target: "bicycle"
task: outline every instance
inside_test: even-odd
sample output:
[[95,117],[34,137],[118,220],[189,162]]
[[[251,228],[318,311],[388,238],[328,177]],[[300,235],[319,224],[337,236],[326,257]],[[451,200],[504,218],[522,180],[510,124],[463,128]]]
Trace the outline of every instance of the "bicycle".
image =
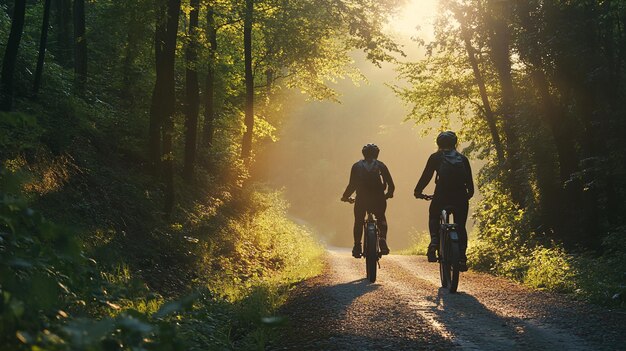
[[[364,224],[364,231],[362,257],[365,257],[366,263],[366,277],[371,283],[375,283],[377,275],[377,270],[380,266],[379,261],[382,256],[379,243],[380,237],[380,233],[375,216],[368,209],[367,214],[367,219]],[[355,200],[349,197],[347,203],[354,204]]]
[[[450,222],[450,215],[454,216],[454,207],[450,206],[445,206],[440,215],[440,225],[439,232],[440,240],[437,259],[440,266],[440,276],[441,286],[448,289],[451,294],[457,291],[460,275],[460,263],[461,253],[458,233],[457,228],[457,224]],[[429,201],[433,199],[433,195],[422,195],[423,199]]]

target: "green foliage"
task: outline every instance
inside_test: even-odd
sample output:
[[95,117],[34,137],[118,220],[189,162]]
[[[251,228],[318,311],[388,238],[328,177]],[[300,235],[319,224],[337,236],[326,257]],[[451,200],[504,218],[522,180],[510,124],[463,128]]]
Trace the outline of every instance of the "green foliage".
[[626,284],[626,247],[623,240],[623,227],[606,236],[602,245],[604,253],[600,256],[589,252],[573,253],[555,242],[546,240],[544,233],[533,233],[528,224],[528,213],[516,209],[505,194],[501,194],[494,187],[483,187],[484,197],[478,205],[474,215],[479,224],[475,230],[476,239],[470,241],[468,252],[468,260],[473,269],[512,278],[534,288],[573,294],[585,299],[604,304],[619,306],[625,306],[624,295]]
[[81,260],[79,248],[73,236],[65,230],[47,221],[38,213],[28,207],[20,194],[20,182],[18,177],[8,173],[3,169],[0,174],[0,251],[0,292],[2,300],[0,304],[1,321],[0,326],[0,341],[4,344],[14,344],[16,332],[27,338],[36,337],[43,328],[45,322],[50,319],[54,319],[60,308],[65,308],[67,302],[75,296],[73,281],[79,276],[74,268]]
[[411,246],[407,249],[402,251],[401,254],[412,255],[426,255],[430,241],[430,235],[427,231],[420,232],[414,231],[412,234],[413,242]]
[[0,112],[0,159],[6,159],[21,152],[32,152],[39,144],[39,139],[43,131],[37,120],[34,116],[18,112]]
[[557,246],[552,248],[538,247],[533,250],[528,267],[528,270],[525,275],[523,282],[533,287],[560,292],[573,292],[576,285],[575,274],[571,261],[571,256],[567,254],[563,248]]
[[216,236],[204,236],[197,247],[209,248],[199,266],[207,276],[196,283],[196,288],[205,284],[209,287],[177,300],[166,301],[134,277],[129,266],[121,263],[108,270],[91,259],[86,259],[71,231],[57,226],[46,220],[37,212],[29,208],[21,197],[21,178],[4,171],[0,179],[3,190],[0,197],[1,241],[0,270],[2,302],[0,306],[0,340],[11,349],[64,350],[106,350],[123,346],[155,350],[200,350],[236,347],[240,349],[257,349],[269,341],[278,319],[272,315],[285,299],[292,283],[319,273],[321,248],[306,230],[286,219],[286,205],[279,192],[269,193],[250,191],[236,206],[245,206],[240,216],[224,219],[229,224]]

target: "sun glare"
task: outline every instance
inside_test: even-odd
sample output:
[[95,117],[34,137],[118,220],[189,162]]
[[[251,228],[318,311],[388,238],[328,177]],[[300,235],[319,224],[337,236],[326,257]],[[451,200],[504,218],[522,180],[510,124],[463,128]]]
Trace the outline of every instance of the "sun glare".
[[417,37],[427,40],[433,36],[433,25],[435,20],[439,0],[408,0],[402,9],[390,20],[390,29],[398,35],[408,38]]

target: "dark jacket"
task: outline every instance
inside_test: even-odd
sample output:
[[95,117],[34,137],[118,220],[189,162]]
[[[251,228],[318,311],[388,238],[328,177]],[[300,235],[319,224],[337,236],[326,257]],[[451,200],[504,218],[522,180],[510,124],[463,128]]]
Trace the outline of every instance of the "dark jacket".
[[[445,189],[438,185],[437,182],[438,178],[435,179],[436,186],[434,194],[435,198],[442,198],[447,200],[456,202],[468,200],[470,198],[474,195],[474,184],[473,184],[471,168],[467,157],[459,153],[461,156],[465,166],[466,174],[463,176],[464,180],[464,189]],[[440,150],[432,154],[429,158],[422,174],[414,190],[414,194],[418,195],[423,193],[425,187],[428,185],[432,178],[434,173],[440,169],[443,157],[443,151]]]
[[[360,160],[353,165],[351,169],[349,184],[344,192],[343,197],[348,199],[356,190],[357,197],[384,197],[386,188],[388,196],[392,196],[395,190],[395,186],[387,166],[383,162],[376,160],[372,160],[377,164],[371,164],[364,160]],[[379,171],[380,185],[373,186],[365,183],[364,173],[365,175],[368,167],[377,167]]]

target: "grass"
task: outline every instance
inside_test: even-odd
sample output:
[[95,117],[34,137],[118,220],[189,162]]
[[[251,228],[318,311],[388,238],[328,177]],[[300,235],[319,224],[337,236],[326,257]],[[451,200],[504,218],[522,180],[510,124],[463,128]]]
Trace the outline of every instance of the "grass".
[[414,229],[411,234],[412,243],[410,247],[399,252],[399,254],[406,255],[421,255],[425,256],[427,254],[427,250],[430,242],[430,236],[428,232],[424,231],[418,231]]

